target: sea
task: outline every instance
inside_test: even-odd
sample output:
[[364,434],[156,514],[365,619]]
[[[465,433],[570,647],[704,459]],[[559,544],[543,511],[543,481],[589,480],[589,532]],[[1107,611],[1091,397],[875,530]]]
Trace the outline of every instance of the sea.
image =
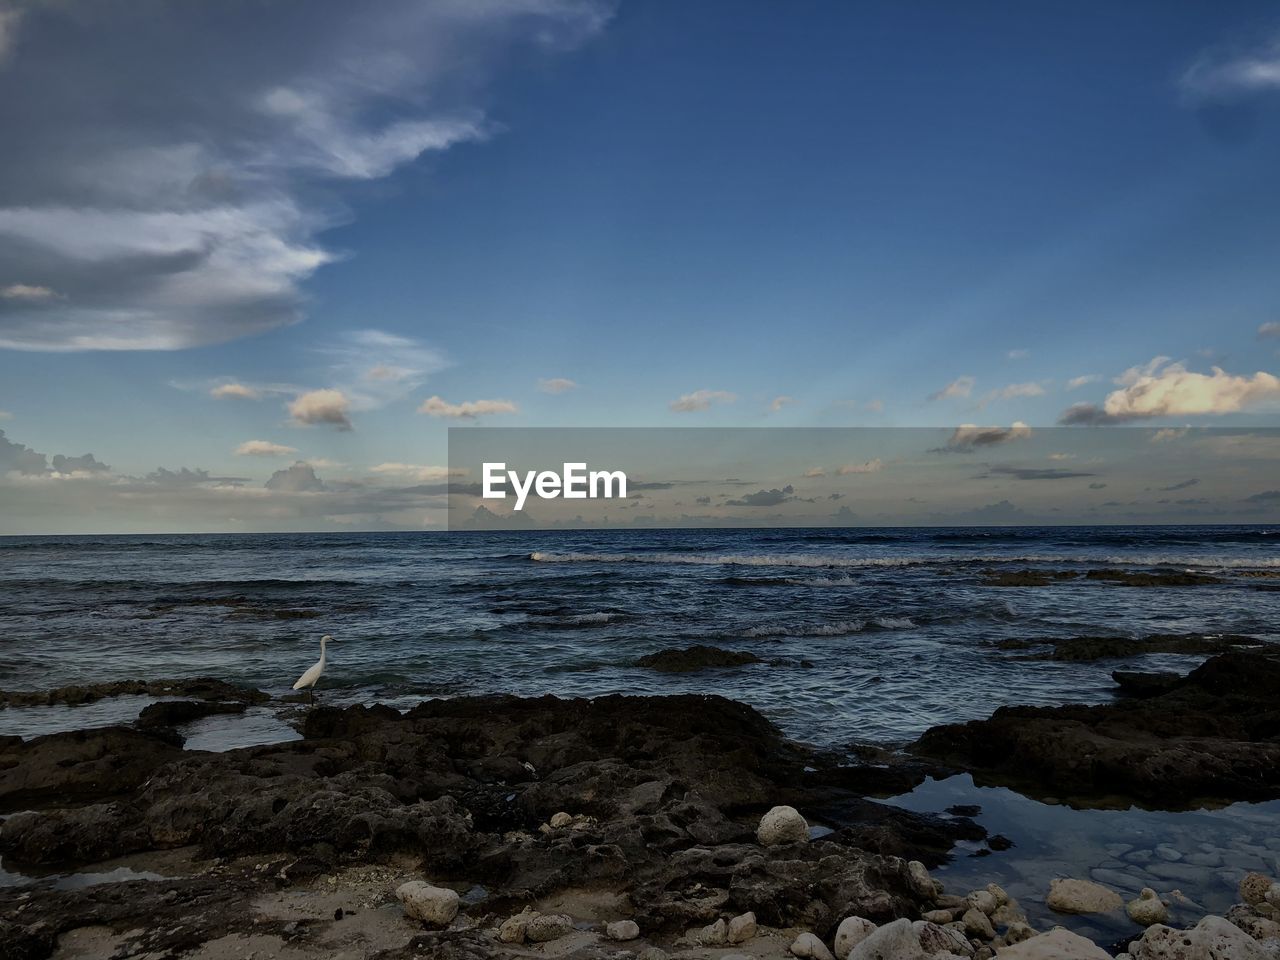
[[[717,693],[753,705],[792,737],[825,748],[904,744],[935,724],[984,718],[1001,705],[1106,702],[1114,696],[1113,669],[1192,670],[1199,658],[1163,655],[1085,663],[1030,660],[1000,646],[1000,641],[1168,633],[1231,633],[1280,642],[1280,525],[1244,526],[578,530],[485,532],[0,537],[0,690],[31,690],[120,679],[211,676],[281,694],[318,658],[320,636],[333,636],[317,699],[332,704],[381,702],[406,707],[424,698],[501,692],[525,695]],[[1013,851],[980,859],[960,852],[948,870],[965,882],[1003,881],[1035,907],[1051,874],[1122,876],[1190,897],[1185,916],[1228,906],[1244,869],[1280,870],[1280,804],[1237,804],[1220,811],[1071,811],[958,777],[928,783],[891,803],[935,811],[957,803],[983,806],[992,828],[1016,839]],[[132,720],[145,699],[119,696],[80,707],[0,709],[0,734],[25,736]],[[192,749],[222,749],[296,737],[277,707],[263,706],[238,717],[211,717],[186,731]],[[1023,571],[1187,571],[1215,575],[1221,582],[1194,586],[1137,587],[1081,577],[1030,587],[992,586],[993,574]],[[697,644],[750,652],[762,663],[672,675],[636,665],[642,655]],[[1163,844],[1199,861],[1167,863],[1153,852]]]

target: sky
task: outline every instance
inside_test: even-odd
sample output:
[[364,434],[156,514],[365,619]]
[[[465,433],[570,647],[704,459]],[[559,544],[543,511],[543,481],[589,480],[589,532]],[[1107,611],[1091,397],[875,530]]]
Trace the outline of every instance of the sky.
[[[966,4],[406,0],[0,0],[0,533],[440,528],[449,427],[960,427],[1239,428],[1280,426],[1280,16],[1272,3]],[[1022,446],[1020,469],[1053,469]]]

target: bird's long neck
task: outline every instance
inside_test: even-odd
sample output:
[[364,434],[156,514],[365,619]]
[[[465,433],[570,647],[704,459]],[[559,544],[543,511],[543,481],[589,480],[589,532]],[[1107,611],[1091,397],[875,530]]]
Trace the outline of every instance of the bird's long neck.
[[327,641],[322,638],[321,643],[321,655],[320,659],[322,663],[326,660],[326,651]]

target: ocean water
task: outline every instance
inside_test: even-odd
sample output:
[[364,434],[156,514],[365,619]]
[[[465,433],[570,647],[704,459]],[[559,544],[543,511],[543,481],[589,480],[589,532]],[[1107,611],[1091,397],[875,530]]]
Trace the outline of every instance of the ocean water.
[[[988,716],[1000,704],[1100,701],[1112,696],[1111,670],[1124,666],[1189,670],[1196,659],[1157,656],[1086,664],[1031,662],[992,646],[999,640],[1168,632],[1230,632],[1280,640],[1280,590],[1280,527],[1109,527],[590,531],[0,538],[0,689],[37,689],[106,680],[211,675],[281,693],[317,658],[320,634],[335,636],[319,695],[325,702],[412,702],[422,697],[500,692],[561,695],[719,693],[754,705],[799,739],[830,746],[856,741],[903,742],[934,724]],[[1218,573],[1226,582],[1209,586],[1138,588],[1082,579],[1023,589],[987,585],[990,570],[1024,570],[1171,569]],[[769,663],[678,676],[633,666],[642,654],[699,643],[752,652]],[[0,735],[131,720],[139,704],[105,701],[88,708],[0,711]],[[259,741],[284,730],[257,716]]]

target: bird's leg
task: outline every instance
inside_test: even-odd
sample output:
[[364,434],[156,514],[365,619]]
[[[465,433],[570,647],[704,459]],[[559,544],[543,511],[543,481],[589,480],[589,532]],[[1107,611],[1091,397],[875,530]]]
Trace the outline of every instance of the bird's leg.
[[309,701],[309,706],[314,706],[314,686],[308,687]]

